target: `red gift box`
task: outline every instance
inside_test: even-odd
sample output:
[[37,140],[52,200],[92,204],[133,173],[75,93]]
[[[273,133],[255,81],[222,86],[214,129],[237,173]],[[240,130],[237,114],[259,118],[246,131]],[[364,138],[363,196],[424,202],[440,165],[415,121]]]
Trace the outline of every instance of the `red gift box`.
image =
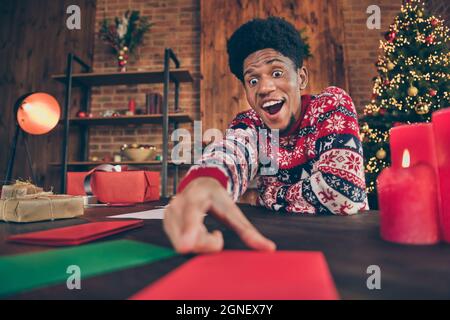
[[103,172],[104,171],[75,172],[68,172],[67,177],[67,194],[72,195],[86,195],[86,191],[84,187],[84,182],[87,175],[92,174],[91,181],[91,186],[92,192],[98,199],[101,203],[138,203],[159,200],[160,196],[160,173],[151,171],[141,171]]

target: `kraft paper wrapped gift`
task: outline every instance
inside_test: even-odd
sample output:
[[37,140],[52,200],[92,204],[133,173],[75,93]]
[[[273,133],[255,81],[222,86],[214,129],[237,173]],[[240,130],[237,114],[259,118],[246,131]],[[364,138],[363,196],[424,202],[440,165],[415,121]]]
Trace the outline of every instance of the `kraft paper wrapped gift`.
[[[55,195],[51,192],[38,192],[30,194],[26,194],[15,192],[8,192],[14,189],[22,189],[15,185],[10,186],[3,186],[2,191],[2,198],[0,201],[0,221],[21,223],[60,219],[72,218],[83,215],[84,212],[83,197],[78,197],[66,195]],[[36,186],[34,190],[39,190]],[[3,191],[8,190],[7,193]]]
[[32,222],[50,220],[72,218],[83,215],[84,211],[83,198],[65,195],[50,195],[46,196],[27,196],[27,198],[21,198],[0,200],[0,219],[6,222]]

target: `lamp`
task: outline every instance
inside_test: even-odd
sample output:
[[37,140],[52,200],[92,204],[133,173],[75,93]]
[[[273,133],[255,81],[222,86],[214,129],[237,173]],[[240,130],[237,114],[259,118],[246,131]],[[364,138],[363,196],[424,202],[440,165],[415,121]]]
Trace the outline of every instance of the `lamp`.
[[[14,105],[14,112],[16,116],[16,128],[13,141],[10,147],[10,155],[4,182],[7,183],[11,180],[14,164],[16,149],[19,137],[22,132],[34,135],[42,135],[51,131],[57,124],[60,118],[61,113],[59,104],[56,99],[47,93],[39,92],[29,93],[19,98]],[[34,180],[34,175],[30,155],[26,141],[24,140],[28,160]]]

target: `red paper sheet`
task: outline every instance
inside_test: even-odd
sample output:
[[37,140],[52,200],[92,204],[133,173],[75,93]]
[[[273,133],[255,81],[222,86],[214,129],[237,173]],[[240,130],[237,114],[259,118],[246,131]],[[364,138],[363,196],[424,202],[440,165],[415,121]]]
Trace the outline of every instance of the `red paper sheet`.
[[143,226],[143,220],[133,220],[131,221],[114,221],[94,222],[78,225],[54,229],[17,235],[9,237],[8,241],[30,244],[53,246],[63,246],[78,245],[128,230]]
[[339,297],[325,259],[321,252],[293,251],[260,252],[252,251],[224,251],[219,253],[199,256],[194,258],[148,287],[130,298],[134,300],[286,300],[324,300],[339,299]]

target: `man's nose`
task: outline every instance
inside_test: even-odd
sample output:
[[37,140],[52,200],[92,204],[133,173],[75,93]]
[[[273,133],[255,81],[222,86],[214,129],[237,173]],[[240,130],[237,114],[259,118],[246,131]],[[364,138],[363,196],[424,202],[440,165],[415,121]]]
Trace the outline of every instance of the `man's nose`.
[[260,80],[260,84],[258,92],[258,94],[262,97],[266,96],[272,92],[275,91],[276,87],[274,82],[272,78],[270,77],[262,77]]

